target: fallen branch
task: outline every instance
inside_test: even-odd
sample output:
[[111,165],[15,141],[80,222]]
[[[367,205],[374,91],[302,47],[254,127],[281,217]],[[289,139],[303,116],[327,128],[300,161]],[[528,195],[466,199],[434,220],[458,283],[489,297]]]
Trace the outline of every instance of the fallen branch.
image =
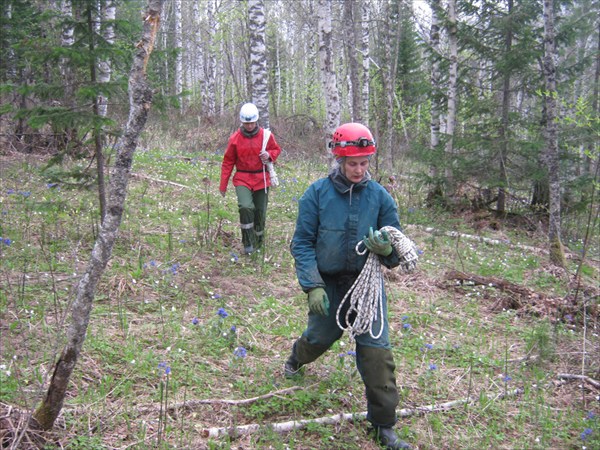
[[[294,386],[292,387],[272,392],[259,396],[243,399],[212,399],[190,400],[184,402],[173,404],[168,406],[168,412],[171,413],[181,410],[193,410],[201,405],[212,404],[246,405],[261,400],[284,395],[303,388],[300,386]],[[155,412],[158,406],[148,406],[137,409],[140,414]]]
[[200,405],[209,404],[216,404],[243,405],[270,398],[286,394],[301,389],[301,386],[294,386],[292,387],[272,392],[259,396],[243,399],[233,400],[235,399],[211,399],[193,400],[180,403],[169,406],[168,410],[173,411],[183,409],[191,410]]
[[[205,428],[201,431],[201,435],[206,438],[216,438],[227,435],[233,437],[255,433],[262,428],[267,428],[276,432],[282,433],[305,428],[309,424],[315,424],[334,425],[346,421],[351,422],[365,420],[367,412],[361,412],[359,413],[342,413],[330,416],[312,419],[306,419],[261,425],[259,424],[251,424],[232,427],[217,427]],[[457,406],[473,403],[478,396],[473,397],[456,400],[440,404],[435,404],[419,407],[402,409],[396,412],[399,417],[406,417],[418,414],[447,411]],[[500,399],[517,395],[523,392],[522,388],[508,392],[499,394],[495,399]]]
[[131,173],[131,176],[134,177],[146,179],[152,181],[152,182],[161,183],[172,185],[178,187],[184,188],[188,189],[188,186],[173,182],[166,180],[164,180],[152,178],[148,176],[136,173]]
[[582,380],[590,384],[595,387],[595,388],[600,389],[600,382],[597,381],[590,377],[584,375],[580,375],[563,373],[556,374],[559,379],[572,380]]

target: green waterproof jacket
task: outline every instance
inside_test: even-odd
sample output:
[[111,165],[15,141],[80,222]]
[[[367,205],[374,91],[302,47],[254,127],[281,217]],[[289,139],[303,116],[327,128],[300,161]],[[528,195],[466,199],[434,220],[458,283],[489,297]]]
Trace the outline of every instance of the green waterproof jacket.
[[[305,292],[317,287],[325,287],[324,277],[328,278],[340,276],[357,277],[366,262],[368,252],[363,255],[357,255],[355,247],[369,232],[370,227],[377,230],[384,226],[400,227],[396,204],[387,191],[378,183],[370,180],[368,176],[359,183],[352,185],[338,169],[325,178],[319,179],[308,188],[299,201],[299,208],[295,231],[291,243],[291,253],[295,259],[296,273],[300,285]],[[380,257],[381,262],[390,269],[400,264],[395,249],[388,257]]]

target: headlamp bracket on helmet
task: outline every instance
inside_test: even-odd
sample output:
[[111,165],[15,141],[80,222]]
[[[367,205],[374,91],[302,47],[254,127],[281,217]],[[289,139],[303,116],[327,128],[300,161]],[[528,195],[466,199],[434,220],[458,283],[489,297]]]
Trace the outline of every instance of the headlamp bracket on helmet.
[[354,141],[342,141],[338,142],[330,141],[328,145],[330,149],[337,147],[344,148],[348,146],[353,146],[361,148],[365,148],[372,145],[375,145],[375,140],[370,140],[367,138],[361,137]]

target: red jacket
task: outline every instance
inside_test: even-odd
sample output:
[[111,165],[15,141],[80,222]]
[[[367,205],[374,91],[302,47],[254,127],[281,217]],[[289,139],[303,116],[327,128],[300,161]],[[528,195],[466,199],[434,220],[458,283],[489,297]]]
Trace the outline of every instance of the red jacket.
[[[245,137],[239,129],[230,136],[221,167],[221,176],[219,189],[222,193],[227,190],[227,187],[234,165],[236,169],[233,179],[233,186],[244,186],[253,191],[260,190],[265,188],[265,177],[267,186],[271,185],[268,170],[265,168],[263,177],[263,164],[259,156],[262,146],[264,129],[260,128],[257,134],[252,137]],[[269,154],[272,162],[275,162],[281,152],[281,150],[272,133],[266,145],[266,150]]]

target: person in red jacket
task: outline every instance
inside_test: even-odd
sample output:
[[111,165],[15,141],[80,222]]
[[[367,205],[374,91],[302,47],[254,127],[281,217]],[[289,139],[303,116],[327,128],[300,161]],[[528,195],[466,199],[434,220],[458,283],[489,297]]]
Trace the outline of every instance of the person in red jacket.
[[268,200],[268,189],[271,185],[271,180],[269,172],[266,167],[267,163],[276,161],[282,150],[271,133],[263,151],[263,139],[265,130],[258,125],[259,113],[257,107],[251,103],[246,103],[241,107],[240,114],[241,127],[230,136],[221,167],[221,174],[219,190],[224,198],[234,166],[236,170],[232,180],[237,196],[243,247],[245,254],[251,254],[262,246],[266,219],[266,212]]

